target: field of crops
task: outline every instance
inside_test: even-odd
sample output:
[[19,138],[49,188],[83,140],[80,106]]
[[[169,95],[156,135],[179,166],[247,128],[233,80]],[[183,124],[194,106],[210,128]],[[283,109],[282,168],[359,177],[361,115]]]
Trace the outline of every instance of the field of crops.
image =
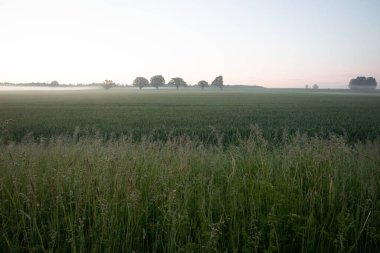
[[205,142],[214,142],[215,131],[223,136],[223,142],[228,143],[248,136],[252,125],[258,125],[268,140],[280,141],[285,131],[291,133],[298,131],[313,136],[317,134],[324,137],[331,133],[342,135],[352,141],[376,138],[380,132],[380,93],[359,94],[344,92],[337,94],[333,92],[296,92],[289,90],[254,90],[250,92],[238,92],[231,90],[204,92],[197,91],[153,90],[141,91],[120,89],[107,91],[102,90],[69,92],[29,92],[25,93],[15,92],[0,93],[0,122],[11,119],[7,127],[8,138],[19,141],[27,134],[32,134],[36,137],[48,137],[63,134],[72,134],[77,127],[83,132],[98,132],[103,135],[132,135],[135,141],[146,135],[156,140],[166,140],[169,136],[187,135]]
[[244,91],[229,89],[221,91],[179,90],[141,90],[116,89],[108,90],[53,92],[0,92],[0,252],[264,252],[380,252],[380,93],[357,94],[352,92],[253,89]]

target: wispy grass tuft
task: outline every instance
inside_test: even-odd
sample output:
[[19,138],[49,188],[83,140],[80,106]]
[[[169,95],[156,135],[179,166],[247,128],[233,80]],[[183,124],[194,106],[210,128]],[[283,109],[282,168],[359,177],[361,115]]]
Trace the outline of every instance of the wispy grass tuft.
[[183,136],[169,138],[165,141],[154,141],[148,137],[134,143],[132,136],[110,137],[81,135],[78,128],[72,136],[61,135],[48,139],[40,138],[37,142],[31,135],[18,143],[9,142],[0,146],[0,252],[7,252],[180,252],[380,252],[380,246],[380,144],[379,140],[351,145],[344,138],[332,135],[327,138],[309,137],[299,133],[284,136],[283,141],[277,145],[270,145],[258,127],[252,126],[249,138],[241,139],[234,145],[221,145],[222,138],[212,145]]

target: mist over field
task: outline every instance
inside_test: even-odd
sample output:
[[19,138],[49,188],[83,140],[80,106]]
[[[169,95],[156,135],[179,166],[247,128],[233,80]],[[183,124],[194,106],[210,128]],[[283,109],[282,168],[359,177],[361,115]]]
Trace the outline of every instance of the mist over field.
[[380,75],[380,2],[375,0],[361,1],[247,1],[208,0],[204,1],[132,0],[82,0],[52,1],[0,0],[0,133],[0,252],[380,252],[380,93],[377,86]]
[[189,83],[194,84],[203,79],[210,83],[215,76],[224,75],[226,84],[260,85],[270,88],[299,88],[316,83],[322,88],[346,88],[349,80],[358,76],[371,76],[380,80],[380,51],[379,18],[380,3],[376,0],[362,2],[354,0],[336,0],[332,2],[295,0],[291,1],[264,1],[240,0],[236,2],[224,0],[191,1],[149,0],[136,1],[94,0],[73,0],[61,1],[39,0],[32,1],[20,0],[3,0],[0,7],[0,20],[3,39],[0,43],[0,82],[22,83],[31,82],[50,82],[54,80],[68,84],[100,82],[109,79],[117,83],[131,84],[134,78],[139,76],[147,78],[159,74],[167,78],[179,76]]

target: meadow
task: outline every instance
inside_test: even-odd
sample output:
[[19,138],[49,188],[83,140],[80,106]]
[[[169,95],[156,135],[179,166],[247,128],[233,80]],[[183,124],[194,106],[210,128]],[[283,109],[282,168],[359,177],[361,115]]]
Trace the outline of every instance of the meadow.
[[268,90],[264,89],[211,91],[183,90],[113,90],[55,92],[0,92],[0,251],[9,252],[273,252],[380,252],[380,114],[380,93],[361,94],[341,91]]

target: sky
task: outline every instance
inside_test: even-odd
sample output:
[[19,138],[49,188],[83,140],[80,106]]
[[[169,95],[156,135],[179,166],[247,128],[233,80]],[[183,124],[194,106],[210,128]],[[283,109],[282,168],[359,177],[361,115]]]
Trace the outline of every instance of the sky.
[[134,77],[143,76],[149,79],[153,75],[162,74],[168,82],[172,77],[181,77],[192,85],[201,80],[212,81],[217,75],[223,75],[225,84],[261,85],[267,87],[303,87],[317,83],[320,88],[346,88],[349,80],[358,76],[373,76],[380,82],[380,0],[190,0],[10,0],[0,0],[0,82],[50,82],[55,79],[60,83],[93,83],[109,79],[122,84],[132,84]]

